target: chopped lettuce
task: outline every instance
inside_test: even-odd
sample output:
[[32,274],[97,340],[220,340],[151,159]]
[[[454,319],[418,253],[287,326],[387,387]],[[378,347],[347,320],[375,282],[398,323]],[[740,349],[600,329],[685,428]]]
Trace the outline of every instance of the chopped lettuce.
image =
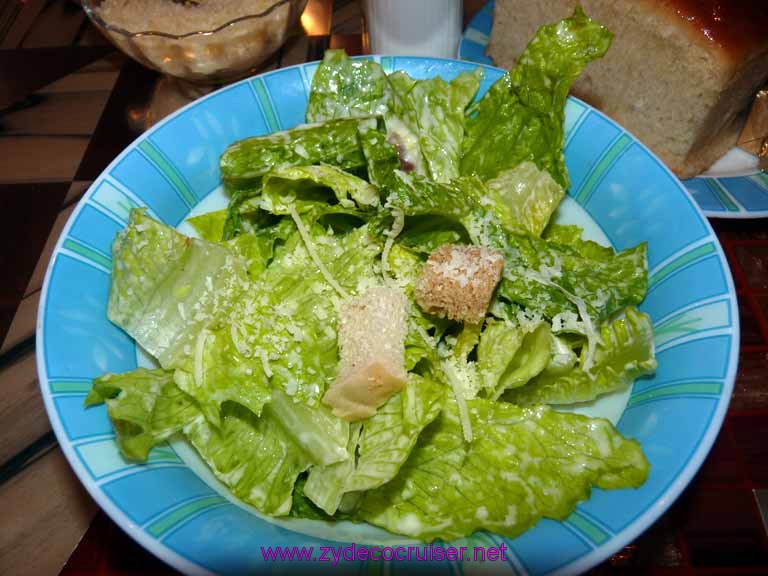
[[382,115],[387,111],[391,90],[386,74],[378,63],[369,59],[350,59],[343,50],[327,50],[321,64],[315,73],[306,114],[306,121],[312,123],[339,118],[376,115]]
[[312,459],[291,440],[279,419],[268,409],[259,418],[236,405],[230,405],[219,427],[213,426],[201,416],[185,425],[184,432],[189,440],[219,479],[226,484],[235,496],[265,513],[277,516],[287,515],[291,509],[293,488],[297,477],[311,465]]
[[449,83],[439,77],[416,81],[407,94],[408,104],[413,111],[421,156],[424,162],[425,172],[431,180],[438,182],[447,182],[459,176],[461,148],[464,135],[464,112],[476,93],[482,76],[482,69],[478,68],[472,72],[462,73]]
[[375,115],[383,117],[389,142],[395,145],[403,168],[424,175],[435,181],[446,182],[458,176],[464,135],[465,111],[477,92],[482,74],[482,69],[461,73],[449,83],[439,77],[416,81],[400,71],[387,76],[379,64],[371,60],[352,60],[342,51],[328,50],[314,77],[306,118],[309,123],[333,119]]
[[202,214],[188,218],[187,222],[192,226],[202,239],[211,242],[218,242],[222,240],[224,236],[224,230],[227,218],[227,210],[221,210]]
[[242,296],[247,284],[247,275],[243,261],[224,246],[201,240],[188,238],[148,217],[143,210],[133,209],[128,228],[119,233],[113,245],[113,267],[109,298],[108,317],[158,360],[163,368],[169,369],[183,364],[190,359],[198,336],[203,329],[220,326],[227,322],[234,305]]
[[289,214],[290,207],[294,206],[299,214],[321,207],[325,210],[329,205],[328,189],[332,192],[335,203],[346,209],[363,209],[376,207],[379,203],[378,190],[366,181],[331,165],[314,165],[312,166],[288,167],[276,169],[265,175],[259,204],[261,209],[273,214],[284,215]]
[[358,132],[361,126],[377,124],[374,118],[341,119],[303,126],[265,136],[249,138],[230,145],[221,157],[220,166],[223,182],[240,188],[258,185],[264,175],[275,168],[308,165],[324,163],[333,165],[345,170],[355,170],[364,168],[366,164],[359,141]]
[[514,168],[500,172],[497,176],[487,182],[488,192],[482,200],[496,213],[505,229],[512,231],[523,231],[539,237],[564,196],[564,189],[545,171],[538,169],[533,162],[524,161]]
[[649,317],[629,306],[621,318],[605,323],[602,327],[595,355],[595,361],[590,373],[585,372],[581,367],[575,367],[563,374],[559,371],[548,370],[532,380],[524,386],[507,392],[503,399],[519,405],[554,404],[567,404],[590,401],[601,395],[627,387],[637,378],[654,372],[657,364],[654,355],[652,325]]
[[394,478],[414,446],[421,431],[436,418],[440,410],[443,388],[434,381],[410,373],[408,384],[402,391],[391,398],[375,415],[363,422],[361,431],[359,426],[352,424],[348,449],[349,459],[330,466],[312,468],[303,489],[306,496],[328,514],[335,514],[345,493],[364,491],[379,487]]
[[540,322],[528,331],[519,326],[515,326],[501,320],[489,320],[481,336],[477,352],[479,373],[482,387],[488,397],[495,400],[506,390],[520,387],[536,376],[548,366],[551,358],[551,331],[548,323]]
[[173,373],[162,369],[149,370],[141,368],[122,374],[106,374],[94,380],[92,389],[86,401],[87,406],[106,402],[109,416],[114,426],[120,451],[128,460],[145,461],[152,447],[167,439],[182,429],[188,422],[199,414],[198,408],[190,397],[176,387],[173,380]]
[[564,141],[564,107],[570,86],[588,63],[603,56],[610,46],[612,35],[606,28],[588,18],[578,6],[572,16],[557,23],[541,27],[511,70],[492,86],[468,119],[460,172],[465,175],[477,175],[486,181],[528,159],[542,170],[546,170],[564,190],[569,184],[562,150]]
[[639,487],[648,475],[648,464],[637,442],[624,439],[607,420],[555,412],[547,407],[522,408],[509,404],[478,399],[467,401],[475,434],[472,444],[465,443],[457,411],[450,402],[446,403],[439,418],[423,432],[410,456],[395,479],[376,489],[365,492],[355,512],[358,518],[396,533],[424,540],[458,538],[482,529],[513,537],[531,527],[542,517],[565,519],[579,502],[589,497],[591,486],[610,489]]
[[179,388],[195,399],[206,418],[216,426],[220,425],[222,403],[227,402],[235,402],[247,408],[258,416],[264,405],[270,398],[270,390],[269,383],[260,361],[250,355],[245,356],[238,341],[242,336],[237,334],[238,327],[234,324],[216,331],[202,330],[195,344],[191,372],[179,369],[174,372],[174,380]]

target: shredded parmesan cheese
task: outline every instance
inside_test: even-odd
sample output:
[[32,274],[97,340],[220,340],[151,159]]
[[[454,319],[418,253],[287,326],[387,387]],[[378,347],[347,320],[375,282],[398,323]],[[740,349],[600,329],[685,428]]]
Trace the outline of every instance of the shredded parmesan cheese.
[[596,331],[586,308],[584,300],[572,294],[561,288],[563,292],[576,306],[585,328],[587,339],[587,349],[582,366],[583,371],[594,380],[594,376],[590,371],[594,363],[596,347],[599,336]]
[[385,242],[382,254],[382,273],[385,278],[389,276],[389,255],[395,240],[402,231],[404,227],[405,217],[403,212],[399,210],[393,211],[394,221],[391,229],[388,233],[388,237]]
[[204,383],[204,375],[203,356],[205,347],[209,334],[208,329],[203,329],[198,335],[196,341],[194,358],[193,362],[194,374],[193,374],[195,383],[198,387],[202,387]]
[[264,372],[267,377],[270,378],[274,375],[270,367],[268,355],[264,349],[260,349],[259,354]]
[[309,255],[325,279],[337,292],[344,299],[349,298],[349,296],[333,277],[322,262],[317,253],[310,237],[294,206],[291,205],[289,212],[297,227],[299,233],[304,243]]
[[594,360],[597,342],[600,338],[594,327],[583,299],[571,293],[556,283],[534,273],[526,275],[534,280],[546,285],[553,287],[561,291],[566,297],[570,301],[575,305],[583,323],[587,340],[587,349],[581,367],[584,372],[592,379],[596,378],[590,371],[594,364]]
[[471,443],[473,439],[473,433],[469,416],[467,404],[458,378],[449,361],[441,361],[441,366],[446,377],[451,385],[458,408],[463,435],[466,442]]
[[241,334],[239,326],[234,323],[230,324],[230,335],[234,345],[238,352],[239,353],[244,356],[249,356],[249,351],[247,347],[243,344],[240,338]]
[[[466,442],[472,442],[473,438],[473,433],[467,405],[458,377],[447,359],[441,362],[441,367],[445,375],[451,386],[458,407],[463,436]],[[411,322],[411,325],[427,344],[434,349],[438,348],[434,338],[428,334],[426,330],[416,322]]]

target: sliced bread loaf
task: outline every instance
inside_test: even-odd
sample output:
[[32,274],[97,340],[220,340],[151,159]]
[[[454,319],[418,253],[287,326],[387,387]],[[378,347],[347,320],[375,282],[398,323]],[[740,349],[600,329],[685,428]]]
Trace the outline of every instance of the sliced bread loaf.
[[587,14],[601,22],[615,34],[613,45],[604,58],[590,64],[574,85],[574,94],[599,108],[635,134],[682,178],[692,177],[705,170],[735,144],[754,94],[768,78],[768,3],[764,0],[553,0],[546,2],[526,2],[522,0],[495,0],[494,25],[487,52],[498,66],[509,69],[539,26],[569,16],[577,4],[581,4]]

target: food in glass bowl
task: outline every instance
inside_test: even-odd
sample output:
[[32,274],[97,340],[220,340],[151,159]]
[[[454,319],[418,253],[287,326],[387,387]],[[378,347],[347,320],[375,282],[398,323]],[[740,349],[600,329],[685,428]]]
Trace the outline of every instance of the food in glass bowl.
[[306,4],[305,0],[83,0],[83,7],[92,20],[118,47],[141,63],[167,74],[195,82],[218,83],[242,77],[269,57],[283,44]]

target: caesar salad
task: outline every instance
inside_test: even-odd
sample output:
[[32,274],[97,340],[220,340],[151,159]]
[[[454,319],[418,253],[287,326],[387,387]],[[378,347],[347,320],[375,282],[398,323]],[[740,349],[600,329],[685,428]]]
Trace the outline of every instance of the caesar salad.
[[105,403],[123,456],[144,462],[154,445],[183,436],[236,497],[267,515],[364,522],[423,541],[463,537],[481,529],[516,537],[543,518],[564,519],[594,488],[636,488],[645,482],[650,468],[639,443],[623,437],[609,421],[559,410],[625,388],[656,369],[651,320],[638,310],[648,285],[645,243],[619,252],[583,238],[579,227],[549,222],[570,184],[564,160],[564,107],[571,82],[589,62],[606,53],[612,34],[578,9],[572,17],[540,29],[512,69],[479,98],[482,68],[443,78],[414,79],[400,70],[387,74],[375,59],[351,59],[342,51],[328,51],[313,76],[304,126],[232,143],[221,156],[221,178],[229,199],[228,208],[189,218],[199,237],[187,237],[136,208],[114,242],[108,316],[156,360],[157,367],[95,378],[86,405]]

